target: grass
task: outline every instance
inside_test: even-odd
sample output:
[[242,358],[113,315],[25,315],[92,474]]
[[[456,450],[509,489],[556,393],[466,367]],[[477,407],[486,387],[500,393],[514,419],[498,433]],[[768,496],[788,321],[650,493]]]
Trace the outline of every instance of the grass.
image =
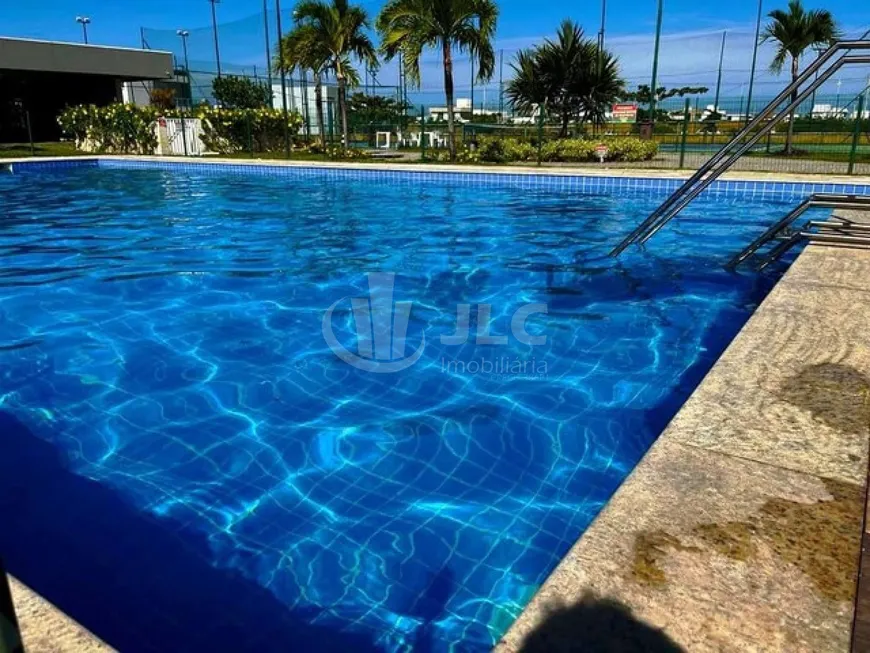
[[[797,149],[792,154],[786,155],[783,150],[775,151],[773,150],[769,153],[762,151],[752,151],[746,155],[755,158],[782,159],[796,159],[825,162],[848,163],[850,160],[850,151],[810,151]],[[855,163],[870,163],[870,153],[865,150],[860,150],[856,152]]]
[[0,144],[0,159],[7,158],[20,158],[33,156],[42,157],[79,156],[88,154],[86,153],[77,151],[73,142],[43,142],[34,144],[32,153],[29,143]]

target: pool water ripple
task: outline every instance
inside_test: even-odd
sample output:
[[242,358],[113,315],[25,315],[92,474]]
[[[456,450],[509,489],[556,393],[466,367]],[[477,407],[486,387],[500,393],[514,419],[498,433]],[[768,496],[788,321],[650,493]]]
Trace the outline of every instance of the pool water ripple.
[[[199,555],[208,566],[240,574],[317,632],[349,633],[375,650],[484,651],[496,641],[610,497],[775,282],[781,268],[762,276],[726,273],[721,263],[788,208],[786,204],[701,198],[644,250],[613,260],[606,252],[662,199],[646,195],[600,195],[447,185],[394,186],[384,183],[92,168],[0,176],[0,408],[59,454],[74,475],[91,479],[183,542],[207,541]],[[408,331],[411,351],[425,332],[426,346],[420,362],[396,374],[373,374],[346,365],[330,350],[320,331],[324,313],[336,300],[366,295],[369,272],[395,272],[397,299],[414,302]],[[457,304],[490,304],[494,333],[505,334],[515,310],[527,303],[546,303],[549,312],[529,318],[528,332],[548,338],[544,346],[443,345],[437,336],[454,332]],[[503,359],[535,362],[523,373],[472,374],[448,363]],[[146,624],[128,614],[100,616],[92,628],[116,634]],[[355,352],[354,324],[348,301],[333,316],[338,339]],[[281,642],[236,643],[233,650],[289,650]],[[313,640],[306,650],[332,650],[335,641]],[[121,648],[153,650],[140,639]],[[251,622],[252,633],[270,626]]]

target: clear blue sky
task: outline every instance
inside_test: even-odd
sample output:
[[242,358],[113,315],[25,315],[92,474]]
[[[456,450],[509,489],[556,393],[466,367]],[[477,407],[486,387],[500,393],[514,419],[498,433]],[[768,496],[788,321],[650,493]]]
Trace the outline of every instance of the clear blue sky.
[[[92,43],[139,47],[139,26],[168,30],[163,34],[152,32],[151,47],[180,51],[174,29],[183,27],[193,31],[190,41],[192,60],[211,58],[210,31],[195,31],[211,24],[209,0],[179,0],[175,2],[157,2],[153,0],[41,0],[37,2],[1,1],[0,6],[0,35],[77,41],[81,39],[81,28],[75,21],[76,14],[90,16],[89,36]],[[661,71],[665,84],[714,83],[722,29],[729,31],[725,63],[726,88],[733,94],[739,93],[744,70],[748,69],[757,0],[746,0],[706,3],[695,0],[665,0],[664,35]],[[560,0],[500,0],[499,43],[509,60],[513,51],[551,34],[562,17],[570,17],[580,22],[591,36],[599,30],[600,2],[567,2]],[[620,56],[624,76],[632,82],[641,82],[648,74],[656,7],[655,0],[607,0],[609,46]],[[262,65],[265,58],[260,24],[253,20],[227,25],[221,32],[222,59],[226,62]],[[824,7],[832,11],[850,37],[870,28],[870,7],[865,0],[806,0],[807,7]],[[257,0],[223,0],[217,7],[219,23],[230,23],[262,11],[263,3]],[[435,54],[424,69],[424,90],[440,88]],[[383,3],[379,0],[365,0],[361,3],[374,16]],[[786,4],[787,0],[763,0],[764,13]],[[853,86],[869,72],[862,70],[844,83]],[[284,0],[282,9],[289,12],[294,3]],[[456,71],[461,91],[463,71]],[[390,77],[389,67],[381,75]]]
[[[94,42],[137,46],[139,26],[160,28],[195,27],[206,26],[211,20],[208,0],[180,0],[176,2],[157,2],[150,0],[44,0],[37,2],[21,2],[6,0],[0,4],[0,35],[71,40],[80,39],[81,29],[74,21],[76,15],[83,14],[92,17],[91,32]],[[551,32],[560,19],[569,16],[579,21],[591,32],[598,31],[600,4],[593,2],[567,2],[560,0],[500,0],[499,37],[505,39],[534,37]],[[737,26],[744,27],[753,22],[757,5],[755,0],[731,0],[727,2],[703,3],[693,0],[665,0],[665,29],[670,32],[703,30]],[[652,31],[655,18],[655,1],[610,0],[608,8],[608,30],[616,34],[634,34]],[[870,5],[859,0],[828,0],[823,3],[811,1],[806,5],[827,7],[845,25],[858,28],[870,25]],[[256,0],[223,0],[218,9],[220,21],[228,21],[244,17],[261,10],[263,3]],[[361,3],[374,14],[383,3],[377,0],[368,0]],[[764,0],[765,11],[785,4],[785,0]],[[293,3],[285,0],[283,7],[289,9]]]

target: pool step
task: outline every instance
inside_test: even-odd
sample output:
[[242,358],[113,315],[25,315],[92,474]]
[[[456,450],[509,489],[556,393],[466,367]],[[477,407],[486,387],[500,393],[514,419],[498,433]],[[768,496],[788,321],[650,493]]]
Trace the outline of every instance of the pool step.
[[[846,210],[870,211],[870,197],[864,196],[816,193],[810,196],[768,229],[747,247],[730,260],[726,267],[733,270],[751,259],[757,261],[755,266],[757,270],[762,270],[777,260],[797,244],[805,241],[844,246],[870,246],[870,225],[854,221],[834,213],[827,221],[810,220],[797,229],[791,225],[810,208],[826,208]],[[764,253],[759,253],[766,245],[773,245]]]

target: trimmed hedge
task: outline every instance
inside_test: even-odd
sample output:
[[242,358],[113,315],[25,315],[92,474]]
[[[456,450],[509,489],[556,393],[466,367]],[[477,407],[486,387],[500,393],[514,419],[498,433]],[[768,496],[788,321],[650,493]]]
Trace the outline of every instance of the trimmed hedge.
[[157,145],[157,139],[153,126],[158,114],[155,107],[139,107],[134,105],[117,103],[103,107],[97,107],[91,104],[66,108],[58,118],[58,123],[66,134],[74,138],[77,149],[105,153],[128,154],[152,154]]
[[[85,105],[66,108],[57,119],[66,134],[75,139],[76,149],[104,153],[127,154],[152,154],[158,144],[154,126],[159,116],[170,118],[181,116],[177,110],[161,111],[154,106],[144,107],[128,104],[114,104],[104,107]],[[269,108],[251,109],[218,109],[201,105],[185,116],[202,120],[204,143],[209,150],[223,154],[253,150],[257,152],[277,151],[283,148],[285,135],[283,111]],[[286,125],[293,140],[303,122],[299,113],[288,113]]]
[[[193,117],[202,119],[203,133],[203,142],[209,150],[222,154],[246,151],[263,152],[278,151],[283,150],[285,135],[283,110],[267,108],[249,109],[221,109],[204,106],[194,110]],[[289,112],[287,118],[287,127],[292,142],[303,123],[301,115],[295,112]]]
[[[653,159],[658,152],[658,145],[653,141],[630,137],[611,137],[598,140],[586,139],[565,139],[546,141],[541,148],[541,159],[547,162],[597,162],[598,158],[595,149],[599,144],[604,144],[609,148],[605,161],[639,162]],[[503,138],[492,136],[478,136],[477,147],[473,151],[466,143],[457,153],[457,161],[468,163],[494,163],[537,162],[538,150],[536,144],[513,137]],[[446,159],[450,156],[441,152],[440,159]]]

